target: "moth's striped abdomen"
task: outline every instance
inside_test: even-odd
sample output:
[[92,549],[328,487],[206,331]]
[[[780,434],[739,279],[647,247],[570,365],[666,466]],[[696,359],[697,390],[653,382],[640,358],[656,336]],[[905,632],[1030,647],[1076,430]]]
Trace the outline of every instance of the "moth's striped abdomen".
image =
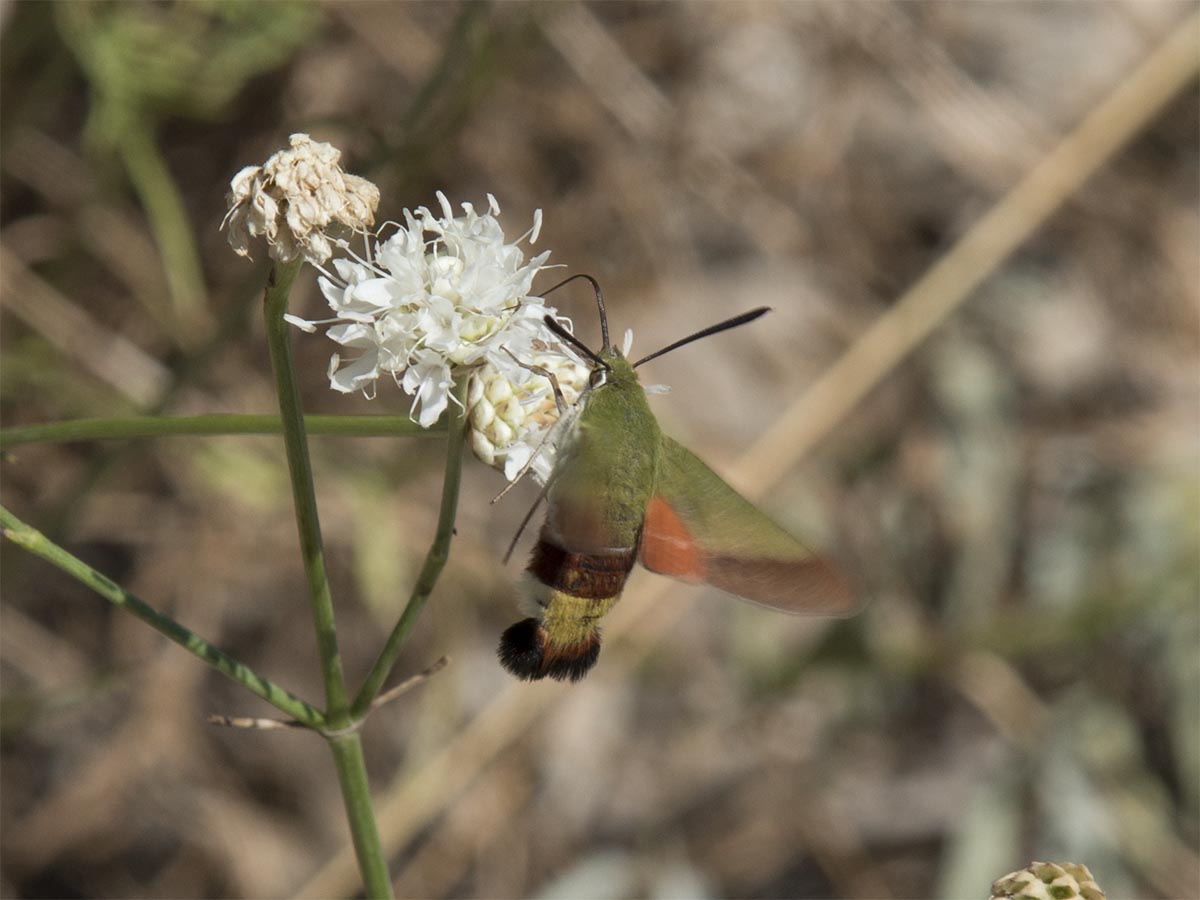
[[591,553],[572,553],[562,548],[544,532],[533,552],[527,571],[527,583],[533,601],[538,604],[540,615],[523,620],[504,631],[499,648],[499,660],[509,672],[522,679],[535,680],[547,677],[575,681],[581,679],[597,660],[600,647],[599,620],[617,601],[636,558],[636,548],[620,548]]

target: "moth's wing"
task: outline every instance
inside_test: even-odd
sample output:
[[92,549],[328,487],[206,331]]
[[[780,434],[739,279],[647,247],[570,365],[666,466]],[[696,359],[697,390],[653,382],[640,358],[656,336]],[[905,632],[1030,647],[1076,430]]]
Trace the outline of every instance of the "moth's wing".
[[691,452],[664,435],[657,486],[647,508],[639,553],[645,568],[691,582],[704,582],[756,603],[785,612],[840,616],[853,614],[859,607],[848,584],[833,565],[813,554],[726,483]]

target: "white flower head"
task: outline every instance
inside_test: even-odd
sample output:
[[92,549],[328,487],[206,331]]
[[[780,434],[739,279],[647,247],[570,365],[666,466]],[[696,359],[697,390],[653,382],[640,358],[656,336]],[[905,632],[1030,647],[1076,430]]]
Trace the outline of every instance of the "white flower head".
[[488,211],[480,215],[469,202],[461,204],[462,214],[456,217],[448,200],[439,191],[440,217],[424,207],[404,212],[404,223],[386,224],[359,257],[340,241],[350,258],[335,258],[318,282],[334,316],[316,323],[289,316],[290,322],[310,332],[319,324],[331,325],[326,334],[342,347],[330,361],[329,378],[334,390],[375,395],[378,378],[386,373],[413,398],[410,416],[424,428],[433,425],[448,408],[456,380],[467,377],[473,447],[480,458],[514,478],[536,454],[538,458],[530,468],[541,477],[549,474],[550,449],[544,436],[557,415],[549,379],[530,368],[539,366],[558,375],[565,394],[585,385],[589,369],[579,364],[546,328],[543,318],[556,312],[540,297],[530,295],[534,277],[545,266],[548,250],[526,261],[521,242],[535,241],[541,224],[540,210],[535,213],[533,227],[515,242],[508,244],[497,219],[500,210],[495,198],[488,194]]
[[331,257],[338,232],[363,231],[374,223],[374,214],[379,202],[379,189],[366,179],[345,173],[339,165],[341,152],[328,143],[315,142],[306,134],[297,133],[290,136],[290,148],[275,153],[261,166],[245,167],[233,178],[227,199],[228,210],[222,225],[227,226],[230,245],[239,255],[248,256],[251,237],[265,237],[271,258],[279,262],[290,262],[301,256],[314,265],[324,264]]

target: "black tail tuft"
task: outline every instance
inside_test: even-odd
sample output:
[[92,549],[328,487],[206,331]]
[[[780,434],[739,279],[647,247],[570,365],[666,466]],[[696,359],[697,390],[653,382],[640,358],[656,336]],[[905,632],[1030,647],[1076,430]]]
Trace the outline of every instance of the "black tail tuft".
[[530,617],[511,626],[503,632],[498,650],[498,656],[503,668],[521,680],[535,680],[545,677],[542,667],[547,633],[541,628],[539,619]]
[[498,656],[503,668],[521,680],[538,680],[547,677],[562,681],[580,681],[596,662],[600,649],[600,633],[597,627],[584,642],[566,647],[549,644],[548,635],[537,618],[528,618],[511,626],[503,633],[498,650]]

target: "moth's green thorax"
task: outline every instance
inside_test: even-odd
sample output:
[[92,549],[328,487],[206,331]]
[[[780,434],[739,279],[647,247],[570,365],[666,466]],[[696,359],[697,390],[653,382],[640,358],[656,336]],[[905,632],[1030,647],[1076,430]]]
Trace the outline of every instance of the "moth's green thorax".
[[646,508],[655,486],[662,440],[661,433],[633,367],[616,349],[601,352],[600,357],[610,368],[603,371],[604,383],[589,390],[573,434],[565,441],[551,493],[552,502],[566,507],[565,511],[586,517],[582,526],[597,543],[594,549],[636,547]]

